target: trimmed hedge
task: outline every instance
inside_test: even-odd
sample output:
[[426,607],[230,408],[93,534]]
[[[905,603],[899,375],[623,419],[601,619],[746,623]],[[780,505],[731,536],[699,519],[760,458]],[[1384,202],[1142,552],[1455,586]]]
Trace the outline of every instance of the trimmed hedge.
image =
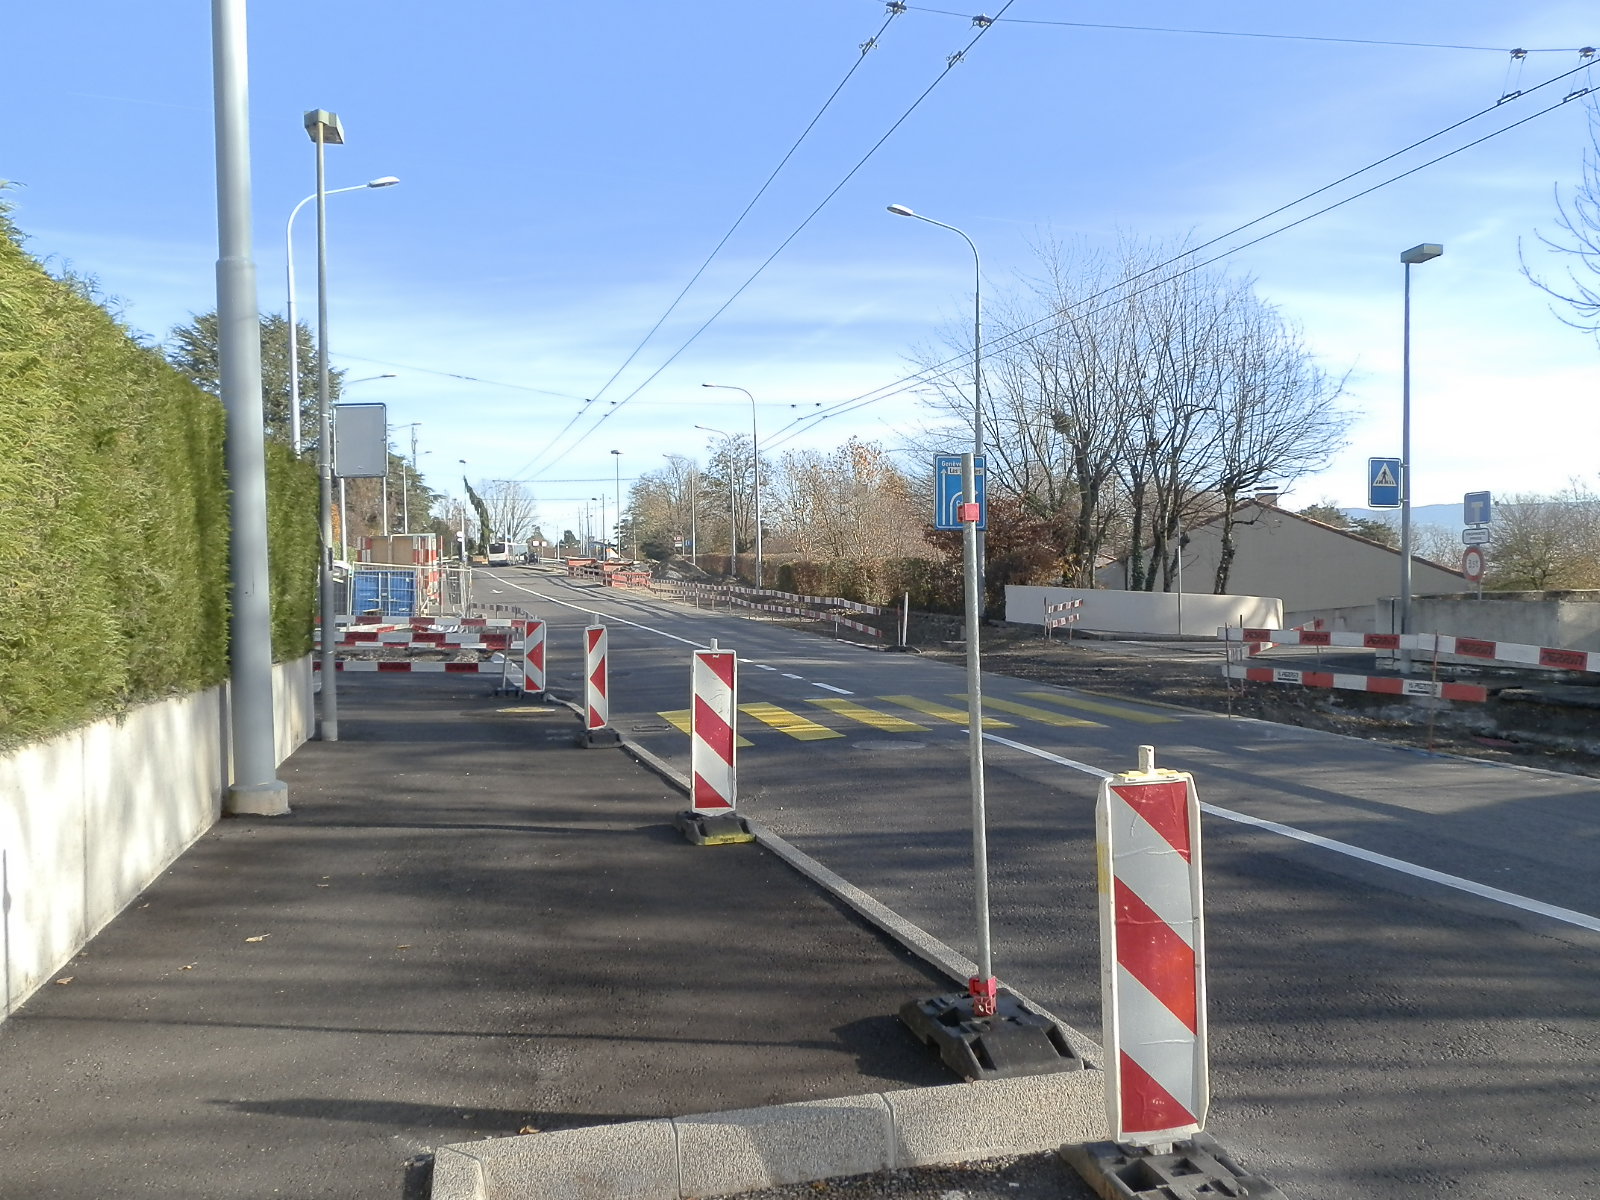
[[[138,344],[78,285],[53,279],[24,250],[0,206],[0,747],[35,741],[155,698],[199,690],[223,681],[228,669],[228,514],[221,405],[170,368],[155,350]],[[316,552],[316,470],[283,454],[270,461],[275,653],[302,655],[310,646]]]

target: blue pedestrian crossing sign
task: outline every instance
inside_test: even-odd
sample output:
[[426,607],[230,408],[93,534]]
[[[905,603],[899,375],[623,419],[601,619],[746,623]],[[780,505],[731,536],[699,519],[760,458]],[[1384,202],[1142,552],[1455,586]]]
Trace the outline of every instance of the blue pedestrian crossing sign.
[[1368,508],[1401,508],[1402,480],[1402,460],[1398,458],[1369,458],[1368,489]]
[[[936,486],[935,527],[944,530],[962,529],[958,509],[964,498],[961,454],[942,454],[935,456],[935,480]],[[977,502],[980,506],[980,518],[977,528],[982,530],[986,529],[986,516],[985,457],[974,456],[974,484]]]

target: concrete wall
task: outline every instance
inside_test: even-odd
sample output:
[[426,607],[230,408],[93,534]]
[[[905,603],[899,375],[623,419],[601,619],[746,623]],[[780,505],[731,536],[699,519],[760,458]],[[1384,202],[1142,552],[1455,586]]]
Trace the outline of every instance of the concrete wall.
[[[231,772],[228,766],[227,687],[157,702],[0,758],[0,951],[5,1015],[68,962],[75,953],[218,819]],[[276,745],[280,762],[308,737],[313,723],[310,656],[274,667]]]
[[1486,592],[1481,600],[1471,596],[1413,596],[1411,628],[1419,632],[1438,633],[1523,644],[1595,652],[1600,651],[1600,590],[1588,591],[1505,593]]
[[[1380,597],[1395,595],[1400,589],[1400,556],[1398,551],[1272,506],[1250,503],[1241,508],[1232,532],[1236,550],[1227,585],[1233,594],[1282,597],[1284,611],[1295,614],[1373,603]],[[1213,521],[1189,530],[1190,544],[1183,552],[1184,587],[1207,593],[1213,585],[1221,548],[1221,522]],[[1472,587],[1460,574],[1413,557],[1413,595],[1463,592]],[[1126,566],[1120,562],[1096,572],[1104,587],[1126,587]]]
[[1006,621],[1015,623],[1043,625],[1043,606],[1082,597],[1077,629],[1137,633],[1214,635],[1220,626],[1238,624],[1241,618],[1249,627],[1279,627],[1283,606],[1278,599],[1253,596],[1182,593],[1182,620],[1179,628],[1179,593],[1143,592],[1006,585]]

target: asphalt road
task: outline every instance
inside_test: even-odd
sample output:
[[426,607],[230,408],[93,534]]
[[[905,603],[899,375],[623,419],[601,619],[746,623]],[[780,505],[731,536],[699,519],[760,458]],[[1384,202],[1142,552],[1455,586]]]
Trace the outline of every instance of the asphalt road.
[[[1209,1130],[1296,1197],[1591,1197],[1600,1191],[1600,883],[1592,869],[1600,830],[1600,781],[1433,756],[1307,730],[1154,707],[986,675],[986,714],[1008,723],[985,738],[995,971],[1092,1037],[1100,1031],[1092,810],[1100,772],[1132,769],[1140,743],[1156,746],[1158,765],[1193,771],[1206,812],[1205,842],[1213,1101]],[[975,954],[964,675],[958,667],[867,650],[739,616],[701,611],[522,571],[479,573],[480,599],[523,605],[549,622],[551,687],[575,696],[581,683],[580,628],[598,611],[611,627],[611,723],[683,770],[689,742],[674,720],[688,706],[689,648],[716,639],[740,652],[739,703],[774,707],[741,717],[740,808],[969,957]]]

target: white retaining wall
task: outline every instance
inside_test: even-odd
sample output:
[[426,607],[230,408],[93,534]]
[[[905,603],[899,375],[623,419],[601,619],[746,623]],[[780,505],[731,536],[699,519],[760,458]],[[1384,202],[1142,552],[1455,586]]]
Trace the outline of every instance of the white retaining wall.
[[[1006,621],[1012,623],[1043,625],[1043,605],[1083,598],[1076,627],[1088,630],[1137,633],[1215,636],[1218,627],[1239,624],[1241,617],[1247,627],[1281,628],[1282,602],[1276,598],[1185,593],[1181,597],[1182,625],[1179,629],[1179,595],[1175,593],[1006,585]],[[1065,636],[1065,629],[1058,629],[1055,636]]]
[[[0,956],[3,960],[3,1018],[51,976],[220,817],[223,794],[231,781],[226,684],[207,691],[157,702],[0,758]],[[276,759],[280,762],[309,737],[313,725],[311,657],[273,667]]]

